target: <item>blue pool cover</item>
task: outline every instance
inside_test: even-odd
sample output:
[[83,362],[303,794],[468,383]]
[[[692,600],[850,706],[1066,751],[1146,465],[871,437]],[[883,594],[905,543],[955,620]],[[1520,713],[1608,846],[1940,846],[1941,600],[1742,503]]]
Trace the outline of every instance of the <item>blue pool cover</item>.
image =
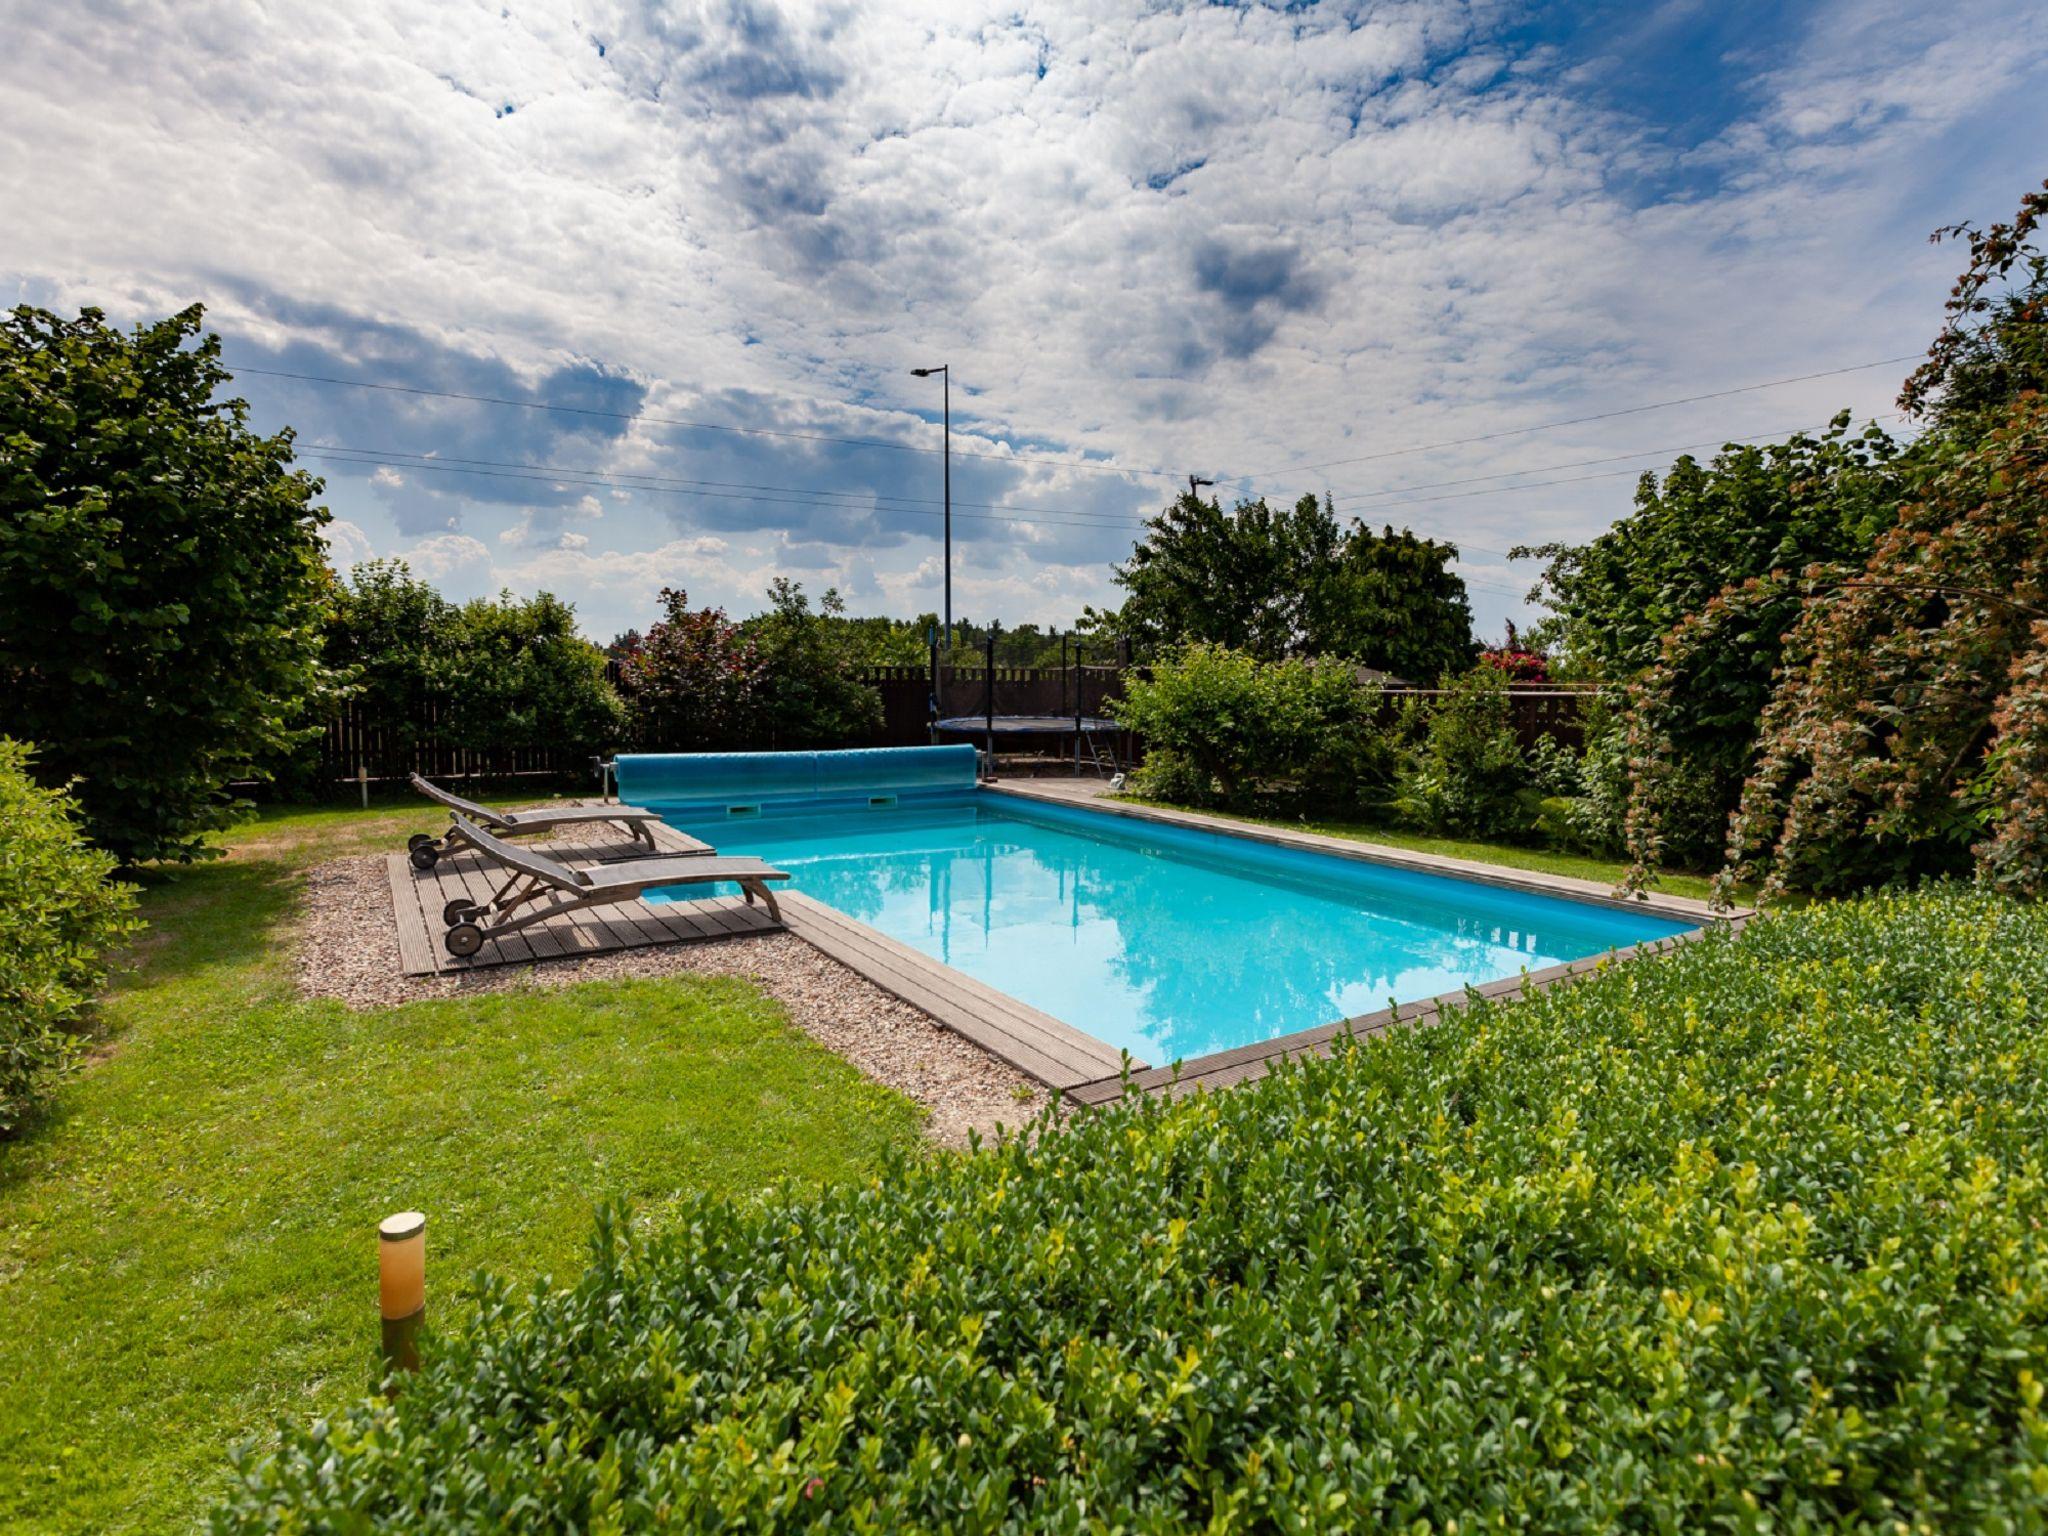
[[975,789],[978,756],[974,746],[962,744],[925,747],[746,753],[626,754],[616,757],[615,774],[621,800],[685,813],[700,810],[827,808],[835,804],[861,804],[891,797],[904,803],[956,796]]

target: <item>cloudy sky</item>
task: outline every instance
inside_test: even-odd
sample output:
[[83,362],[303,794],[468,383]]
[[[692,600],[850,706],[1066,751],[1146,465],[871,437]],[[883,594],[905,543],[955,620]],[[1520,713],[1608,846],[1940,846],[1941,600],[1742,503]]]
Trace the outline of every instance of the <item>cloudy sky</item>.
[[1519,613],[1530,570],[1505,562],[1512,543],[1591,534],[1628,508],[1634,475],[1686,448],[1888,411],[1906,363],[1929,339],[1957,257],[1924,239],[1936,224],[2002,218],[2048,170],[2048,11],[2033,0],[1318,5],[756,0],[263,3],[253,0],[0,0],[0,293],[61,309],[96,303],[124,323],[202,301],[261,423],[293,426],[335,512],[335,561],[400,554],[455,595],[547,587],[573,600],[596,638],[646,619],[662,585],[750,612],[773,574],[840,588],[856,611],[910,614],[939,605],[939,384],[911,367],[954,368],[955,603],[962,615],[1057,623],[1114,596],[1107,574],[1145,516],[1195,472],[1236,493],[1331,492],[1341,511],[1455,540],[1484,631]]

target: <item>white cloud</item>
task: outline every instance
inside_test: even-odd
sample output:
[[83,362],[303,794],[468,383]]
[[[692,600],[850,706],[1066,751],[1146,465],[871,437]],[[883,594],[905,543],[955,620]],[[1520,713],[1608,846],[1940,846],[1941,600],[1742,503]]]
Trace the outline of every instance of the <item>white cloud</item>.
[[[1143,9],[1071,0],[938,0],[643,7],[615,0],[267,6],[139,0],[122,8],[43,6],[14,19],[0,64],[0,176],[10,193],[4,279],[50,303],[96,302],[131,317],[205,298],[231,342],[288,369],[509,396],[548,386],[599,412],[614,406],[588,377],[629,383],[636,423],[243,379],[313,443],[408,450],[401,467],[317,466],[360,537],[469,582],[559,581],[600,630],[635,622],[668,578],[743,607],[782,569],[898,612],[938,604],[936,466],[929,458],[819,443],[820,435],[932,443],[938,393],[909,366],[954,365],[956,605],[1046,621],[1112,596],[1105,574],[1145,512],[1192,470],[1219,478],[1359,458],[1256,482],[1273,493],[1335,489],[1341,507],[1459,538],[1493,615],[1515,607],[1494,549],[1594,529],[1627,505],[1629,478],[1430,502],[1437,481],[1818,422],[1840,404],[1885,409],[1898,368],[1520,438],[1498,432],[1915,350],[1930,333],[1954,258],[1919,239],[1933,223],[2009,214],[2048,130],[2048,20],[2021,0],[1847,0],[1782,14],[1758,59],[1667,62],[1674,97],[1716,70],[1725,123],[1691,143],[1684,107],[1602,92],[1653,56],[1648,31],[1595,58],[1511,38],[1524,13],[1485,1]],[[1023,461],[1086,455],[1168,474],[1123,479]],[[745,438],[666,426],[653,417],[753,425],[798,436]],[[1708,9],[1678,6],[1644,24],[1671,35]],[[1416,456],[1366,457],[1464,437],[1484,439]],[[557,465],[562,480],[522,478],[505,463]]]
[[375,559],[375,552],[371,540],[362,528],[352,521],[335,517],[321,532],[327,547],[328,563],[338,571],[346,571],[353,565]]
[[459,534],[441,534],[421,540],[403,552],[403,557],[415,573],[437,582],[460,577],[472,577],[491,568],[491,556],[488,547],[475,538]]

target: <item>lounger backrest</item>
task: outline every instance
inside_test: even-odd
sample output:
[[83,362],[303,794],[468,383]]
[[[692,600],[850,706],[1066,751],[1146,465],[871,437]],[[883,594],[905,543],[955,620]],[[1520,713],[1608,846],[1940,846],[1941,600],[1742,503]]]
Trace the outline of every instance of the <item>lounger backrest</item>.
[[427,797],[478,822],[495,822],[497,818],[489,809],[450,792],[426,779],[417,773],[412,773],[409,780],[416,790]]
[[529,847],[523,847],[498,837],[458,814],[451,819],[454,834],[505,867],[528,875],[552,887],[571,890],[588,888],[591,882],[584,874]]

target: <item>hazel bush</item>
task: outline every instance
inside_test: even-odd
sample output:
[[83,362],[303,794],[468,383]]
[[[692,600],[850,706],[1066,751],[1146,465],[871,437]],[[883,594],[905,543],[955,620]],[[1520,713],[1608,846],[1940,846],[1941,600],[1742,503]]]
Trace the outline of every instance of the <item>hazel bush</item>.
[[76,1025],[105,974],[105,954],[141,927],[133,915],[135,888],[110,880],[117,860],[88,844],[80,828],[78,812],[67,791],[39,787],[30,776],[32,748],[0,736],[0,1137],[14,1133],[50,1084],[78,1053]]

